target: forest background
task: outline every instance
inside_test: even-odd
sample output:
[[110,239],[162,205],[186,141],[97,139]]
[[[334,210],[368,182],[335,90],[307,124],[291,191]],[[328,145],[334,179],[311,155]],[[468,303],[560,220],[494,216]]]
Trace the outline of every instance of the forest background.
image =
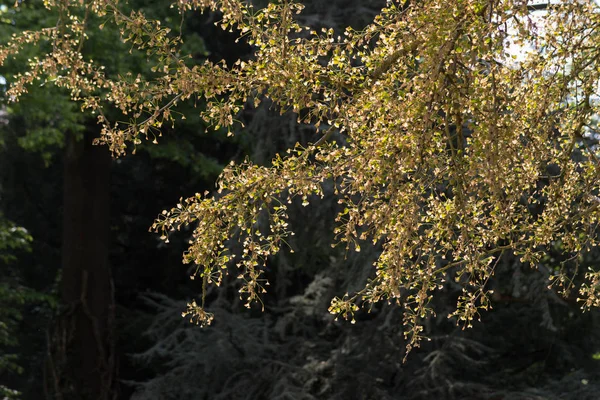
[[[461,288],[450,283],[433,298],[436,312],[423,321],[426,340],[405,359],[407,342],[403,326],[403,312],[397,305],[383,303],[355,313],[355,325],[327,312],[331,298],[360,290],[373,274],[372,265],[382,250],[376,245],[355,252],[332,246],[338,203],[330,196],[322,200],[311,198],[312,208],[293,203],[288,210],[296,235],[288,239],[293,252],[282,252],[270,258],[265,274],[271,284],[260,305],[245,308],[235,279],[226,278],[221,288],[208,290],[205,300],[216,317],[212,325],[203,329],[180,316],[202,290],[202,282],[188,279],[195,271],[180,261],[192,232],[188,229],[169,238],[168,246],[148,229],[161,211],[194,194],[214,190],[217,177],[230,161],[268,165],[275,155],[295,146],[312,144],[320,137],[312,126],[296,125],[296,116],[266,101],[257,108],[244,107],[237,116],[246,126],[230,138],[224,129],[206,131],[207,126],[190,103],[176,109],[187,117],[173,128],[165,126],[158,145],[145,141],[136,145],[136,154],[112,159],[106,147],[92,147],[90,141],[101,133],[94,117],[82,113],[67,92],[50,84],[33,84],[17,104],[4,99],[0,139],[0,394],[6,398],[263,399],[428,399],[437,398],[510,399],[594,399],[599,389],[600,343],[597,311],[582,313],[574,295],[565,299],[546,287],[553,267],[570,258],[557,243],[535,269],[509,253],[499,257],[492,281],[491,310],[481,314],[481,322],[466,330],[448,317],[454,310]],[[251,56],[252,46],[218,26],[219,13],[188,12],[183,17],[165,1],[131,1],[127,6],[161,22],[184,38],[183,52],[190,54],[189,65],[225,60],[228,65]],[[153,61],[121,40],[118,28],[94,19],[82,52],[108,68],[107,74],[132,80],[152,74]],[[341,32],[348,24],[358,29],[370,23],[385,5],[382,1],[339,0],[326,2],[308,1],[301,17],[304,24]],[[55,25],[58,17],[37,1],[25,1],[15,8],[12,3],[0,5],[0,43],[7,43],[13,33]],[[25,50],[2,66],[3,95],[26,61],[49,51],[50,43]],[[578,258],[581,271],[599,269],[597,249]],[[88,314],[104,315],[108,337],[97,340],[98,328]],[[344,136],[336,132],[332,139],[342,142]],[[84,292],[90,302],[79,302]]]

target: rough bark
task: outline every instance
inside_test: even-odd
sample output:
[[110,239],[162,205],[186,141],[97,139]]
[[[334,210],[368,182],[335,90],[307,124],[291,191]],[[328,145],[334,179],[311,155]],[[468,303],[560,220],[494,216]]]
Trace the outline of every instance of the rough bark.
[[116,366],[114,358],[113,331],[114,308],[113,291],[109,261],[110,228],[109,207],[110,182],[109,175],[111,158],[106,146],[92,146],[92,135],[85,133],[83,140],[78,140],[72,135],[68,135],[64,164],[64,175],[62,270],[60,291],[63,308],[57,319],[54,331],[48,338],[49,342],[48,365],[46,377],[46,386],[53,399],[107,400],[115,398]]

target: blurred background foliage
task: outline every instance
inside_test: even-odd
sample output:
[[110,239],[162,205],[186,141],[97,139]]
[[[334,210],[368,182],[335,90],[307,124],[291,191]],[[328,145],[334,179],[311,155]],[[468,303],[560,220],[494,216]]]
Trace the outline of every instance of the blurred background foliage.
[[[447,317],[460,291],[450,280],[435,300],[438,314],[424,323],[430,340],[403,362],[402,310],[392,303],[359,312],[356,325],[334,320],[326,311],[331,297],[361,287],[373,272],[371,264],[379,249],[371,247],[354,254],[330,246],[337,205],[334,196],[312,200],[309,209],[294,203],[290,209],[294,253],[283,252],[269,262],[267,274],[272,287],[264,299],[266,311],[244,308],[234,279],[228,279],[220,290],[208,293],[208,307],[220,316],[210,328],[202,329],[180,318],[186,302],[200,291],[200,283],[189,280],[190,270],[179,261],[191,233],[184,230],[167,247],[147,230],[158,213],[176,203],[179,197],[213,189],[220,170],[231,160],[249,159],[263,164],[298,141],[302,145],[314,140],[314,128],[296,125],[292,113],[281,114],[266,102],[257,109],[246,107],[240,116],[247,127],[230,139],[222,132],[207,132],[192,104],[182,104],[179,109],[187,119],[164,131],[159,145],[147,143],[138,146],[136,155],[112,160],[110,195],[110,257],[116,304],[116,345],[119,367],[117,398],[150,399],[597,399],[600,388],[599,374],[600,330],[599,312],[581,313],[574,294],[565,301],[547,288],[549,274],[556,268],[570,268],[575,281],[588,266],[600,267],[600,251],[594,250],[584,258],[568,263],[559,243],[535,270],[510,255],[503,255],[491,285],[495,291],[493,309],[481,316],[482,323],[464,331]],[[92,116],[81,114],[65,93],[51,85],[33,86],[18,104],[3,99],[0,120],[0,398],[40,399],[47,395],[48,377],[44,375],[51,323],[58,310],[58,284],[61,278],[63,195],[62,171],[66,132],[79,136],[95,123]],[[248,45],[233,42],[236,36],[213,26],[219,15],[190,13],[182,20],[167,0],[150,2],[130,1],[131,8],[142,8],[148,16],[161,19],[185,37],[182,53],[190,54],[189,62],[233,60],[250,56]],[[149,74],[153,61],[122,43],[114,26],[95,29],[102,21],[92,21],[86,52],[107,67],[109,74]],[[302,22],[321,27],[363,26],[382,8],[383,1],[348,0],[316,1],[308,1]],[[54,24],[55,18],[37,0],[22,2],[17,9],[10,3],[0,4],[0,44],[14,32]],[[43,46],[24,52],[0,70],[2,93],[23,61],[44,50]]]

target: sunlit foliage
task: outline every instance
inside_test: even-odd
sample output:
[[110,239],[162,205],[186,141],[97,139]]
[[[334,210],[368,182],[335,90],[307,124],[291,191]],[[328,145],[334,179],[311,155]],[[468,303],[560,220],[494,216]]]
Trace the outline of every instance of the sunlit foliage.
[[[197,10],[220,13],[220,27],[232,31],[253,48],[253,57],[230,65],[206,61],[198,65],[187,62],[180,35],[113,0],[44,1],[47,8],[59,10],[57,25],[15,36],[0,51],[0,62],[24,47],[46,41],[53,45],[46,56],[30,60],[28,68],[12,80],[9,94],[16,101],[33,82],[51,82],[69,91],[84,111],[96,114],[103,130],[99,142],[108,145],[115,156],[122,156],[144,140],[159,141],[161,125],[186,117],[175,112],[178,104],[189,100],[204,107],[198,111],[211,128],[244,133],[237,119],[241,109],[268,99],[282,111],[297,112],[297,123],[311,125],[322,135],[311,146],[297,146],[276,157],[269,166],[233,163],[222,172],[216,192],[183,199],[171,211],[164,211],[152,227],[166,241],[171,232],[189,224],[195,227],[183,262],[195,264],[205,292],[207,285],[220,284],[224,274],[233,273],[241,280],[240,292],[250,307],[269,285],[262,274],[269,257],[280,251],[293,231],[288,225],[287,205],[296,199],[306,206],[324,196],[324,185],[333,185],[339,204],[335,244],[358,252],[365,244],[382,246],[371,279],[363,290],[333,299],[330,312],[353,320],[356,310],[382,300],[402,304],[409,350],[421,341],[421,320],[435,312],[428,306],[433,295],[451,278],[464,287],[452,316],[467,327],[490,302],[486,285],[502,252],[512,252],[535,268],[549,247],[559,244],[576,265],[579,254],[597,245],[599,160],[594,146],[600,72],[600,13],[595,2],[585,0],[550,6],[543,18],[533,18],[525,0],[391,1],[365,30],[315,31],[297,22],[304,6],[288,0],[272,2],[262,8],[240,0],[180,0],[172,5],[183,13]],[[156,63],[152,79],[129,75],[114,79],[104,74],[104,66],[82,56],[87,23],[116,24],[132,51],[143,51]],[[600,271],[589,271],[579,291],[583,308],[599,305]],[[566,295],[573,289],[574,279],[564,265],[555,268],[551,283]],[[187,307],[192,320],[205,326],[214,318],[204,307],[204,296]],[[108,121],[106,108],[119,109],[124,121]]]

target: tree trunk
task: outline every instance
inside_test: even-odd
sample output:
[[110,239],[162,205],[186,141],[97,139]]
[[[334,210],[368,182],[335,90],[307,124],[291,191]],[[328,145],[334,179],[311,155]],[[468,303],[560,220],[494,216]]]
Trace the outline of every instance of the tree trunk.
[[113,327],[114,311],[113,289],[109,264],[110,225],[109,206],[110,180],[109,175],[111,159],[108,149],[104,146],[92,146],[92,135],[85,133],[83,140],[76,140],[73,135],[68,135],[64,163],[64,195],[61,294],[63,309],[57,320],[53,335],[49,339],[48,367],[46,377],[46,386],[53,399],[106,400],[116,398],[116,371],[114,355]]

